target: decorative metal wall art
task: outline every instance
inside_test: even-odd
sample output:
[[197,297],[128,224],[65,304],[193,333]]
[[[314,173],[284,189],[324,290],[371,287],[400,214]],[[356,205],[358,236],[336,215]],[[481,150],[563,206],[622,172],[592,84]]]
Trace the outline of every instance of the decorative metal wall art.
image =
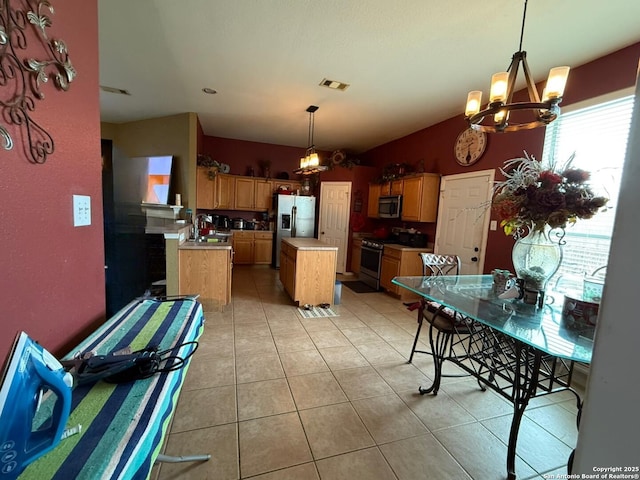
[[[47,30],[52,24],[50,16],[54,11],[52,4],[45,0],[0,0],[0,146],[7,150],[13,149],[14,142],[2,121],[19,126],[26,131],[25,148],[32,163],[45,163],[47,158],[54,150],[54,141],[50,134],[31,117],[32,113],[35,109],[36,101],[45,99],[40,87],[52,77],[55,87],[66,92],[77,73],[69,58],[65,42],[59,39],[48,39]],[[40,44],[43,51],[35,56]],[[26,55],[27,45],[30,54]]]

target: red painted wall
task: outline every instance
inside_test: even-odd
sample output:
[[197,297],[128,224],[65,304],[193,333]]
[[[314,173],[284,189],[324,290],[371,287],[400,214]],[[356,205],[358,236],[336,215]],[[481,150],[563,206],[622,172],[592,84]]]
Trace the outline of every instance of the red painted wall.
[[[478,170],[497,169],[508,159],[520,156],[525,151],[537,158],[541,158],[544,136],[544,129],[540,128],[532,130],[502,134],[490,134],[485,154],[476,164],[468,168],[460,166],[456,163],[453,153],[454,142],[458,134],[466,127],[466,122],[461,114],[438,124],[375,148],[363,155],[368,164],[381,168],[386,164],[405,162],[414,166],[424,161],[425,171],[447,175]],[[635,82],[637,65],[640,57],[640,42],[589,63],[572,69],[570,73],[562,105],[564,106],[633,86]],[[514,240],[499,230],[489,232],[484,271],[489,272],[494,268],[512,268],[511,259],[511,250]],[[498,171],[495,180],[502,179]]]
[[[259,161],[270,161],[271,178],[275,178],[278,173],[285,172],[289,175],[289,179],[298,179],[298,177],[292,172],[299,167],[300,159],[306,153],[304,148],[245,141],[211,136],[204,136],[198,146],[198,153],[208,155],[213,159],[229,165],[231,174],[240,175],[247,175],[248,169],[253,168],[256,177],[260,175]],[[318,151],[321,158],[328,158],[329,153]]]
[[[7,127],[16,144],[9,152],[0,147],[0,223],[0,303],[1,307],[0,362],[5,358],[17,331],[23,330],[55,354],[64,354],[104,318],[105,306],[104,260],[102,214],[99,106],[97,0],[67,0],[55,2],[55,14],[51,16],[53,25],[47,32],[50,37],[65,40],[71,61],[77,71],[77,76],[66,93],[53,88],[51,79],[43,88],[44,100],[36,100],[33,118],[51,134],[55,142],[55,151],[43,165],[36,165],[29,162],[23,148],[24,131],[12,126]],[[72,194],[90,195],[92,226],[73,228]],[[30,49],[35,45],[32,34],[27,40]],[[0,117],[0,124],[7,126],[6,117]]]

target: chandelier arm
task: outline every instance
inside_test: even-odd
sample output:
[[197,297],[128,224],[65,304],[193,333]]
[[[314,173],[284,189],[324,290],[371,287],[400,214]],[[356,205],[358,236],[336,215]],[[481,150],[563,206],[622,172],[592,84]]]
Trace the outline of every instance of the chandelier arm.
[[526,56],[526,52],[522,52],[523,54],[522,59],[523,71],[525,76],[529,98],[531,102],[540,103],[540,98],[537,91],[536,85],[527,63]]
[[513,98],[517,76],[519,71],[520,63],[523,57],[522,56],[523,52],[526,56],[526,52],[519,51],[513,54],[511,63],[508,69],[509,75],[508,79],[507,92],[506,103],[511,105]]

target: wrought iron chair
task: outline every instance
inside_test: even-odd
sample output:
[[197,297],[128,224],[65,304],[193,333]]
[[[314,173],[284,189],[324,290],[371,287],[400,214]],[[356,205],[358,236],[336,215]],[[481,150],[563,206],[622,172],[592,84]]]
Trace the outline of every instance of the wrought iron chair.
[[[438,303],[421,299],[418,303],[407,306],[411,310],[419,308],[418,326],[408,363],[412,362],[415,353],[431,354],[434,359],[435,373],[433,385],[428,389],[420,388],[420,393],[432,393],[437,394],[440,385],[440,381],[443,376],[468,376],[468,374],[456,375],[441,375],[442,364],[448,353],[448,349],[452,348],[452,339],[455,334],[469,333],[470,324],[467,318]],[[460,259],[457,255],[443,254],[419,253],[423,266],[423,276],[459,275],[460,270]],[[417,350],[418,342],[423,323],[425,320],[430,324],[429,339],[431,351]]]

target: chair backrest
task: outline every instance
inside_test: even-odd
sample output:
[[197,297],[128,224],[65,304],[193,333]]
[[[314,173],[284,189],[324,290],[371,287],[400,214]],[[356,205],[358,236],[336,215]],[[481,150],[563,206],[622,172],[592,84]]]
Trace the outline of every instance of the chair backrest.
[[460,258],[456,255],[425,253],[419,253],[423,264],[423,276],[458,275],[460,271]]

